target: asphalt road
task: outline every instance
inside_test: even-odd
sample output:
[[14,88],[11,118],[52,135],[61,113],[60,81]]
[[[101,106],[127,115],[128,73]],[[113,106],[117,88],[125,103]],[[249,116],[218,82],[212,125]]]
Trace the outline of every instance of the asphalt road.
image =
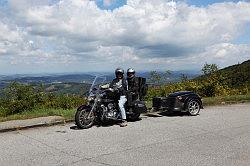
[[95,127],[85,130],[76,130],[73,123],[62,125],[24,130],[5,133],[0,133],[0,166],[20,165],[24,166],[29,165],[71,165],[75,166],[80,165],[86,166],[119,165],[151,165],[196,165],[200,166],[205,165],[209,165],[213,166],[218,165],[232,166],[241,165],[250,166],[250,104],[239,104],[237,105],[208,107],[201,111],[199,116],[194,117],[182,115],[155,117],[142,117],[142,120],[135,122],[130,122],[127,127],[122,128],[117,125],[106,127]]

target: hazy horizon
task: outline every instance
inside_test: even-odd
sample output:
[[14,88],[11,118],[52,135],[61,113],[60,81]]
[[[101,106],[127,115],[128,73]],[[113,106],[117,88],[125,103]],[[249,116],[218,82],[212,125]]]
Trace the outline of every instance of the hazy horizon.
[[[82,71],[84,72],[58,72],[44,73],[46,72],[42,73],[7,73],[3,74],[5,73],[0,73],[0,76],[12,76],[16,75],[37,76],[35,75],[40,76],[45,75],[43,76],[50,75],[63,75],[80,74],[92,74],[96,73],[101,74],[101,73],[106,74],[112,74],[115,72],[113,71],[92,71],[86,72]],[[169,70],[172,72],[182,72],[195,74],[193,73],[197,74],[201,74],[201,70]],[[146,73],[151,71],[143,71],[137,71],[137,73]],[[160,72],[164,72],[164,70],[154,70],[155,71]],[[153,71],[152,69],[151,72],[152,71]]]

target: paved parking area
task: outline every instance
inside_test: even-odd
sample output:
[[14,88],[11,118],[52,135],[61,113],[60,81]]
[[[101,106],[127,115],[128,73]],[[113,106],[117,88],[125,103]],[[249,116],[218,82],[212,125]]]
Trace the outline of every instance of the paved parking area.
[[223,165],[228,166],[243,165],[248,166],[250,162],[250,104],[238,104],[236,105],[218,106],[208,107],[201,111],[200,115],[195,117],[183,115],[167,115],[159,117],[143,117],[140,121],[128,123],[128,127],[122,128],[116,125],[105,127],[95,127],[85,130],[76,130],[73,123],[48,127],[43,127],[4,133],[0,133],[0,166],[23,165],[91,165],[95,166],[110,165],[150,165],[148,166],[157,165],[200,165]]

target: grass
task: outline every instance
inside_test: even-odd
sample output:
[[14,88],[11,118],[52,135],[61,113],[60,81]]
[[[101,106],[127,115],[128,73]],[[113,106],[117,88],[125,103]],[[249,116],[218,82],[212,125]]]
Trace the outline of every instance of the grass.
[[242,103],[246,102],[250,102],[250,94],[246,94],[248,95],[238,95],[226,96],[210,97],[203,98],[203,105],[205,106],[214,105],[229,104]]
[[[61,116],[65,118],[66,120],[70,120],[74,119],[74,114],[75,116],[76,109],[66,109],[68,110],[62,109],[44,109],[40,108],[42,109],[36,109],[32,111],[27,111],[17,114],[5,116],[1,115],[1,109],[0,112],[0,122],[8,121],[13,120],[18,120],[35,118],[39,117],[54,116]],[[241,103],[246,102],[250,102],[250,94],[246,95],[237,95],[221,97],[209,97],[203,98],[203,105],[206,106],[215,105],[228,104]],[[149,109],[152,107],[152,101],[147,101],[146,104]]]
[[8,121],[13,120],[19,120],[35,118],[39,117],[54,116],[61,116],[65,118],[67,120],[72,120],[74,117],[76,110],[77,109],[67,109],[69,110],[61,109],[35,109],[37,110],[27,111],[20,113],[12,115],[4,116],[0,116],[0,122]]

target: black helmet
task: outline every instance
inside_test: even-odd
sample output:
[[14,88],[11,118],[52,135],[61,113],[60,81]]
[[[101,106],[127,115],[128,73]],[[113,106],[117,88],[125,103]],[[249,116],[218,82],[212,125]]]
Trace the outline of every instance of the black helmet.
[[116,78],[119,78],[120,75],[120,78],[123,78],[124,72],[125,71],[121,68],[117,68],[115,71]]
[[127,77],[129,78],[133,78],[135,75],[135,70],[133,68],[129,68],[127,71]]

